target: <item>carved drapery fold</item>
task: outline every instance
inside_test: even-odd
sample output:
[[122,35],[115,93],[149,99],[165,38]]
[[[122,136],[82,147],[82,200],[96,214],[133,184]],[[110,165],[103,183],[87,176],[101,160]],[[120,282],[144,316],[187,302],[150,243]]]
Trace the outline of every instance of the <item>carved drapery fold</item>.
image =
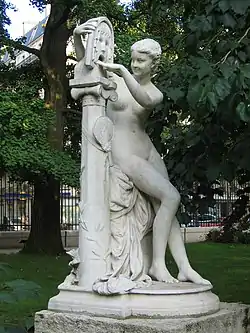
[[151,279],[144,271],[144,256],[141,244],[142,240],[147,234],[151,230],[154,217],[154,213],[149,198],[138,190],[124,173],[116,166],[110,167],[110,212],[111,244],[110,248],[111,254],[111,264],[112,270],[110,273],[96,281],[93,286],[93,290],[101,294],[125,293],[132,289],[151,284]]

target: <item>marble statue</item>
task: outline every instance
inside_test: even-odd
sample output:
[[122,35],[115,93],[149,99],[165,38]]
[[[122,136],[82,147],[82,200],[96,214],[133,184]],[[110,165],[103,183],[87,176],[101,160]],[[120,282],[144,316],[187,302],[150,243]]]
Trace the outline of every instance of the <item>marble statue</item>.
[[[151,39],[142,39],[131,46],[131,73],[122,65],[113,63],[114,45],[113,29],[109,21],[104,17],[90,20],[74,29],[74,43],[78,62],[75,67],[74,79],[70,81],[72,98],[83,100],[81,197],[80,210],[81,214],[79,246],[79,253],[72,258],[78,257],[78,265],[74,265],[73,279],[75,284],[85,285],[86,289],[95,291],[102,294],[119,293],[150,284],[151,279],[167,283],[175,283],[187,281],[205,285],[210,283],[193,270],[188,259],[176,214],[180,201],[180,195],[169,179],[167,170],[162,159],[145,130],[145,125],[153,109],[163,101],[163,95],[151,80],[160,60],[161,50],[159,43]],[[165,264],[165,255],[167,244],[179,269],[177,278],[172,277]],[[143,241],[149,234],[152,239],[152,249],[142,247]],[[69,276],[66,281],[72,281]],[[93,270],[87,269],[91,265]]]
[[169,283],[178,282],[170,274],[165,263],[166,246],[168,245],[179,269],[178,281],[188,281],[200,284],[209,284],[210,282],[204,279],[191,268],[184,246],[179,224],[176,218],[176,214],[180,201],[180,195],[169,179],[167,170],[162,159],[145,131],[145,124],[153,108],[161,102],[163,98],[162,94],[150,80],[153,75],[160,57],[161,51],[160,45],[152,39],[145,39],[135,43],[131,48],[131,64],[132,74],[123,66],[118,64],[106,63],[100,61],[96,62],[106,70],[114,73],[113,79],[117,85],[118,101],[108,101],[107,114],[114,124],[114,136],[112,140],[112,157],[113,161],[129,179],[137,189],[148,196],[148,200],[152,203],[155,215],[153,223],[153,250],[152,263],[148,274],[156,280]]
[[[109,31],[104,29],[102,33],[98,32],[98,41],[96,61],[92,63],[92,68],[104,69],[102,75],[115,83],[117,98],[108,100],[106,107],[106,114],[113,124],[113,131],[111,143],[111,157],[109,164],[111,179],[109,188],[111,208],[111,235],[113,242],[111,249],[111,265],[114,271],[108,272],[107,277],[117,277],[119,274],[128,278],[132,281],[137,280],[151,281],[149,276],[156,280],[168,283],[175,283],[179,281],[189,281],[200,284],[206,284],[210,283],[193,270],[189,263],[176,214],[180,201],[180,195],[169,179],[167,170],[161,157],[154,146],[145,130],[145,125],[150,114],[157,105],[162,102],[163,95],[152,82],[151,78],[157,67],[161,54],[161,48],[158,42],[151,39],[146,39],[136,42],[131,48],[131,64],[132,74],[122,65],[113,63]],[[88,35],[89,40],[97,27],[95,20],[90,20],[75,29],[74,34],[75,47],[78,61],[75,72],[75,78],[86,75],[87,66],[82,64],[86,57],[82,37]],[[152,227],[153,232],[152,241],[152,262],[147,273],[143,266],[143,255],[140,249],[140,243],[143,237],[149,232]],[[172,276],[165,265],[165,255],[167,243],[179,269],[179,273],[177,279]],[[72,96],[77,99],[81,96],[81,88],[72,88]],[[135,212],[130,213],[134,205],[140,206],[141,212],[138,217]],[[131,226],[124,216],[130,215],[127,220],[132,220],[135,225],[133,234],[131,234]],[[131,249],[127,242],[134,242],[137,237],[137,249]],[[146,224],[143,220],[139,228],[141,214],[146,211]],[[120,238],[116,236],[120,234],[127,245],[125,249]],[[137,194],[137,200],[133,199],[135,190]],[[119,208],[119,205],[123,208],[123,214]],[[125,237],[129,233],[130,241]],[[124,258],[127,266],[124,270]],[[119,256],[124,257],[123,260],[119,260]],[[112,215],[119,215],[113,219]],[[134,267],[130,267],[133,260]],[[126,205],[126,201],[131,203]],[[106,279],[101,277],[101,281]]]
[[[169,180],[168,173],[161,157],[154,146],[145,130],[145,125],[152,110],[163,101],[163,94],[153,83],[151,79],[155,72],[161,56],[161,46],[153,39],[142,39],[131,46],[131,72],[122,65],[114,63],[114,35],[112,25],[106,17],[98,17],[79,25],[74,31],[74,43],[78,62],[74,69],[74,78],[70,80],[71,94],[74,99],[81,99],[82,104],[81,183],[79,235],[79,248],[69,251],[71,272],[58,287],[60,293],[49,300],[48,309],[53,312],[69,312],[121,318],[136,317],[162,317],[200,316],[218,311],[220,306],[218,297],[211,292],[212,286],[209,281],[202,278],[190,265],[185,248],[176,214],[180,201],[179,193]],[[171,276],[165,263],[165,253],[168,246],[179,269],[178,277]]]

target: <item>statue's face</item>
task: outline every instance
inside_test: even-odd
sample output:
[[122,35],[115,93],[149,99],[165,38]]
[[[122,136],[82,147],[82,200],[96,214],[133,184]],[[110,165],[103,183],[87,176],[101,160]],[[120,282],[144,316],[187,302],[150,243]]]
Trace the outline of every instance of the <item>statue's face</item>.
[[109,62],[113,59],[111,59],[112,51],[112,47],[111,32],[109,26],[105,23],[103,22],[98,26],[95,39],[95,48],[96,58],[105,62]]
[[143,77],[148,75],[151,74],[153,65],[153,61],[151,57],[148,54],[136,51],[137,50],[133,50],[131,54],[131,68],[134,75],[134,76],[139,77]]

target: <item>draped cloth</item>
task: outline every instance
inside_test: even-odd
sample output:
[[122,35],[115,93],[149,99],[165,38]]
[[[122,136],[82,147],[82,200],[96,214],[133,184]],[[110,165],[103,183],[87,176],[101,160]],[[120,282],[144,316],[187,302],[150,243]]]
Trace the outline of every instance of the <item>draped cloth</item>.
[[93,286],[93,290],[101,294],[110,294],[125,293],[134,288],[139,288],[143,286],[151,284],[151,279],[148,275],[144,273],[144,257],[141,242],[142,240],[152,228],[154,213],[152,206],[148,197],[137,189],[128,177],[122,172],[118,166],[112,166],[110,169],[110,190],[111,244],[110,248],[111,256],[111,272],[97,280]]

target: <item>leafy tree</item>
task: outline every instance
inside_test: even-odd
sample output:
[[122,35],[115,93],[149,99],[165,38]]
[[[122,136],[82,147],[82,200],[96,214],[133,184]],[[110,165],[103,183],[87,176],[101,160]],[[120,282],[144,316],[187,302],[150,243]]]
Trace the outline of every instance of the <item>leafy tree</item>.
[[[36,62],[34,65],[11,70],[7,67],[0,72],[1,91],[0,92],[0,165],[2,169],[15,179],[29,181],[29,183],[35,184],[35,200],[36,205],[33,207],[32,218],[36,218],[40,211],[35,209],[38,205],[37,200],[48,200],[48,206],[51,199],[48,192],[43,198],[37,197],[38,185],[43,186],[46,179],[52,176],[58,181],[74,186],[78,186],[78,174],[79,166],[76,159],[72,159],[70,155],[58,150],[51,146],[47,138],[48,132],[48,128],[54,124],[55,118],[55,114],[53,110],[39,98],[38,92],[42,87],[42,83],[41,79],[42,75],[41,69]],[[56,236],[61,240],[60,233],[56,235],[56,230],[50,235],[44,234],[42,229],[36,242],[38,248],[42,249],[44,245],[40,242],[46,241],[46,245],[48,249],[52,249]],[[47,220],[43,221],[46,231],[51,226],[46,226]]]
[[[55,1],[51,2],[51,12],[45,29],[43,43],[40,51],[26,46],[21,43],[5,38],[5,44],[12,47],[32,53],[38,57],[44,77],[45,91],[45,101],[47,108],[53,115],[53,121],[47,121],[48,128],[43,127],[43,135],[45,129],[49,145],[52,149],[59,152],[63,152],[63,113],[67,107],[67,94],[68,84],[66,74],[66,48],[70,33],[67,23],[73,7],[77,5],[77,1],[66,2],[68,1]],[[34,184],[35,188],[32,227],[31,232],[26,247],[27,251],[54,253],[59,253],[64,251],[62,245],[60,234],[60,184],[54,173],[47,172],[42,179],[39,177],[34,178]],[[31,1],[32,5],[42,10],[46,2],[42,1]],[[30,109],[30,114],[37,106],[42,114],[41,106],[37,105]],[[26,156],[30,155],[27,152]]]
[[[10,20],[6,13],[8,9],[12,8],[11,4],[7,2],[4,0],[0,0],[0,36],[1,37],[0,40],[3,40],[4,37],[8,37],[9,35],[7,30],[7,26],[10,24]],[[0,45],[0,49],[2,47],[1,43]]]
[[[25,250],[31,252],[59,253],[64,251],[62,246],[60,234],[60,182],[74,178],[75,166],[69,155],[65,164],[66,155],[62,155],[63,150],[75,156],[79,155],[79,147],[80,131],[74,131],[79,120],[79,106],[69,99],[69,90],[66,63],[67,59],[66,48],[69,38],[75,25],[78,20],[84,21],[95,16],[105,15],[110,18],[117,32],[121,34],[127,28],[123,7],[118,5],[115,0],[109,1],[93,0],[89,1],[77,0],[70,1],[64,0],[30,0],[30,4],[42,10],[46,4],[50,3],[51,9],[44,31],[43,43],[40,50],[28,47],[22,44],[22,40],[14,41],[5,34],[3,41],[6,46],[25,51],[36,55],[40,64],[43,78],[43,86],[45,90],[45,113],[43,113],[44,106],[37,100],[30,104],[26,111],[29,115],[29,122],[32,123],[32,113],[37,114],[37,121],[33,124],[40,126],[40,120],[44,119],[44,125],[41,129],[42,138],[39,144],[46,148],[36,161],[30,157],[39,152],[25,150],[25,141],[17,154],[17,148],[13,147],[14,154],[10,155],[8,163],[6,155],[3,161],[11,172],[21,163],[23,173],[29,170],[23,166],[29,166],[35,189],[32,226],[29,238],[25,246]],[[24,108],[25,100],[16,98],[16,106],[11,109],[11,101],[7,100],[9,110],[12,115],[18,106],[17,99],[20,103],[20,110]],[[22,159],[15,165],[16,155]],[[41,163],[41,169],[37,168],[36,162]],[[7,8],[7,2],[2,0],[2,4]],[[5,103],[7,98],[5,93],[2,97]],[[44,142],[45,131],[48,142]],[[43,116],[47,115],[46,122]],[[8,150],[11,152],[11,143]],[[30,142],[28,138],[27,148]],[[15,143],[13,137],[12,143]],[[33,175],[38,172],[37,176]],[[13,135],[17,135],[16,131]]]
[[[189,211],[195,211],[198,206],[201,212],[207,209],[207,204],[214,204],[213,197],[214,193],[222,194],[218,184],[214,186],[218,179],[225,179],[229,182],[237,177],[241,185],[250,180],[250,158],[248,152],[250,143],[249,130],[250,113],[249,92],[250,69],[249,64],[250,56],[249,37],[250,1],[246,0],[158,0],[146,0],[150,20],[148,26],[149,33],[156,36],[163,46],[165,56],[157,81],[165,96],[163,108],[155,114],[152,135],[162,129],[162,142],[157,142],[165,158],[172,180],[183,193],[183,201]],[[194,181],[198,182],[198,186],[193,187]]]

